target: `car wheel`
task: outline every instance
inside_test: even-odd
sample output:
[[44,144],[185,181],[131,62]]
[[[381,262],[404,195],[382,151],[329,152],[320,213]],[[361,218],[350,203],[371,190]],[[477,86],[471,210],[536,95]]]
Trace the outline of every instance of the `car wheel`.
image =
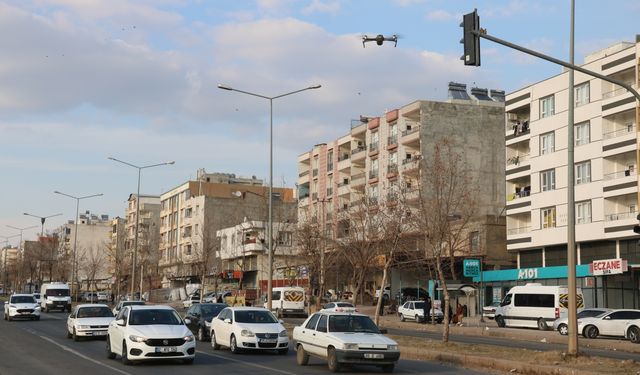
[[565,324],[560,324],[558,327],[558,332],[562,335],[568,335],[568,326]]
[[213,331],[212,330],[210,334],[211,346],[213,350],[218,350],[220,349],[220,345],[218,345],[216,341],[215,332]]
[[79,336],[77,336],[75,328],[74,327],[72,336],[74,341],[78,342],[79,340]]
[[502,316],[498,316],[495,318],[496,324],[497,322],[498,327],[503,328],[506,326],[504,319]]
[[106,340],[106,344],[107,358],[110,359],[115,359],[116,355],[116,354],[112,352],[110,343],[110,339],[107,335]]
[[72,337],[72,334],[68,329],[67,327],[66,331],[67,331],[66,337],[69,339],[73,338]]
[[543,320],[545,319],[540,318],[537,322],[538,329],[543,331],[547,330],[547,326],[545,321]]
[[7,315],[7,320],[10,321],[12,321],[12,318],[10,314]]
[[328,362],[327,360],[328,367],[331,372],[338,372],[340,369],[340,363],[338,362],[336,353],[334,348],[329,348],[328,351]]
[[205,333],[204,327],[200,326],[197,333],[197,337],[198,341],[202,341],[200,342],[206,341],[207,337]]
[[383,371],[383,372],[388,373],[392,373],[394,370],[395,364],[388,364],[386,365],[382,365],[381,367]]
[[599,334],[599,332],[598,328],[592,325],[588,326],[584,329],[584,336],[588,338],[593,339],[597,338]]
[[406,321],[405,320],[404,314],[400,313],[399,312],[400,321],[402,322]]
[[289,348],[287,347],[288,348],[278,349],[278,351],[277,351],[279,355],[283,355],[283,356],[288,354]]
[[192,365],[194,363],[194,359],[196,358],[188,358],[183,360],[183,364],[190,365]]
[[296,348],[296,360],[297,364],[301,366],[305,366],[307,365],[309,360],[309,356],[304,349],[303,345],[302,344],[298,344]]
[[121,356],[122,362],[125,365],[130,365],[133,363],[129,360],[128,356],[128,352],[126,344],[127,343],[123,341],[122,352]]
[[232,335],[230,339],[230,349],[232,353],[237,354],[241,351],[240,350],[237,346],[237,342],[235,336],[236,335]]
[[636,326],[631,326],[628,331],[628,335],[627,335],[629,339],[632,343],[640,343],[640,328],[639,328]]

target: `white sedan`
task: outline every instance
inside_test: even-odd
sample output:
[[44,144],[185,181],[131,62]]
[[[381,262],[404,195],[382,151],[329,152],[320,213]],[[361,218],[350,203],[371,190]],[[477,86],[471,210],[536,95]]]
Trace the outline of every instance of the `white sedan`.
[[327,360],[329,369],[333,372],[339,371],[344,364],[352,364],[373,365],[381,367],[384,372],[392,372],[400,356],[400,351],[396,342],[383,335],[386,331],[381,331],[369,317],[364,314],[336,312],[319,312],[312,315],[300,326],[294,328],[293,339],[296,343],[296,356],[298,365],[307,366],[310,355]]
[[80,337],[105,337],[110,323],[115,319],[112,312],[107,305],[101,304],[83,304],[75,307],[67,320],[67,337],[79,341]]
[[578,332],[583,334],[584,337],[593,339],[601,335],[606,336],[614,336],[625,337],[625,327],[628,322],[636,319],[640,319],[640,310],[623,309],[619,309],[594,317],[578,319]]
[[636,344],[640,343],[640,319],[635,319],[637,320],[633,320],[626,323],[624,331],[625,333],[625,338],[630,340],[632,343],[636,343]]
[[[398,315],[401,321],[405,321],[407,319],[414,320],[417,322],[424,322],[424,301],[409,301],[404,304],[398,308]],[[435,317],[435,321],[441,324],[444,319],[443,312],[439,309],[431,308],[431,315]],[[431,321],[431,317],[429,317],[429,322]]]
[[138,361],[164,359],[180,359],[186,364],[193,364],[195,357],[195,338],[176,311],[169,306],[155,305],[148,305],[144,306],[135,305],[123,307],[113,322],[109,325],[107,340],[107,357],[113,360],[117,355],[121,355],[123,364],[128,365]]
[[36,302],[35,297],[31,294],[13,294],[4,305],[4,319],[10,321],[16,318],[28,318],[34,320],[40,320],[40,306]]
[[273,314],[264,308],[248,307],[229,307],[222,310],[216,318],[212,319],[210,334],[212,349],[217,350],[222,346],[229,347],[232,353],[238,353],[244,350],[276,350],[279,354],[284,355],[288,354],[289,344],[288,333],[282,324]]
[[331,302],[324,305],[322,310],[320,311],[325,312],[358,312],[358,311],[352,303],[348,302]]

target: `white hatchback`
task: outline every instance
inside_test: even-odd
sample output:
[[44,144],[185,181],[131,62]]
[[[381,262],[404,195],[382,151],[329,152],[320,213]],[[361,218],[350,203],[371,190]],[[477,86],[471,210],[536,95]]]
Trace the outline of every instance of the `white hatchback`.
[[75,307],[67,320],[67,337],[79,341],[80,337],[105,337],[110,323],[114,320],[114,316],[108,306],[103,304],[83,304]]
[[640,310],[622,309],[618,310],[614,310],[608,313],[602,314],[596,317],[578,319],[578,332],[583,334],[584,337],[593,339],[599,336],[615,336],[624,337],[626,324],[631,321],[636,319],[640,319]]
[[128,365],[136,361],[165,359],[181,359],[186,364],[192,364],[195,358],[195,338],[176,311],[172,307],[159,305],[150,305],[144,306],[135,305],[123,307],[109,327],[107,339],[107,357],[112,359],[121,354],[123,364]]
[[[417,322],[424,322],[424,301],[408,301],[398,308],[398,315],[401,321],[405,321],[407,319],[414,320]],[[441,324],[444,319],[444,316],[442,310],[438,309],[431,308],[430,314],[434,317],[436,322]],[[429,317],[429,322],[431,322],[431,317]]]
[[222,310],[216,318],[212,319],[210,333],[212,349],[217,350],[222,346],[229,347],[232,352],[236,353],[246,350],[276,350],[279,354],[284,355],[288,354],[289,345],[288,332],[274,314],[263,308],[249,307],[229,307]]

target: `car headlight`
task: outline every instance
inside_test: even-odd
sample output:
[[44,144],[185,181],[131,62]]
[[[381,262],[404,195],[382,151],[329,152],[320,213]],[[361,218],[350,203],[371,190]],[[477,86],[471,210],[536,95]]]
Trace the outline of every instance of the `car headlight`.
[[10,304],[9,307],[11,309],[16,309],[16,306],[12,304]]
[[397,351],[398,349],[398,345],[388,345],[387,348],[389,350]]
[[288,337],[288,333],[287,330],[283,330],[279,333],[279,337]]
[[39,305],[35,305],[34,308],[36,310],[40,309],[40,306]]
[[344,349],[347,350],[357,350],[359,349],[358,344],[354,343],[345,343],[343,346]]
[[[89,325],[80,325],[79,324],[78,329],[82,330],[86,330],[91,328],[91,326]],[[133,340],[131,341],[136,341],[134,340]]]
[[188,335],[184,337],[183,338],[185,342],[189,342],[194,340],[194,336],[192,335]]
[[241,336],[248,337],[254,337],[255,335],[252,331],[244,329],[241,332]]
[[147,339],[144,337],[134,335],[130,335],[129,338],[131,341],[136,342],[143,342]]
[[53,304],[53,301],[46,301],[46,304]]

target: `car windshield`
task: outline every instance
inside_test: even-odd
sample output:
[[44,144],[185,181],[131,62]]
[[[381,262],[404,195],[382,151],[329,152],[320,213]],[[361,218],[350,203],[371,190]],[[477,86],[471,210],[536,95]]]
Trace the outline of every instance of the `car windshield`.
[[329,332],[351,332],[374,333],[380,333],[379,329],[369,317],[356,315],[334,315],[329,317]]
[[577,317],[577,318],[581,318],[594,317],[604,314],[605,312],[601,310],[585,310],[578,312]]
[[47,289],[45,296],[69,296],[69,289]]
[[425,302],[415,302],[414,305],[415,305],[415,309],[424,309],[425,304],[423,303]]
[[244,311],[240,310],[235,312],[235,318],[236,322],[241,323],[277,323],[277,321],[273,315],[269,312],[265,310],[248,310]]
[[11,297],[11,299],[10,303],[34,303],[36,302],[33,296],[13,296],[15,297]]
[[336,303],[336,306],[339,307],[354,307],[353,304],[344,302],[340,302],[342,303]]
[[130,325],[181,325],[182,321],[178,314],[172,310],[159,309],[157,310],[133,310],[130,315],[129,322]]
[[77,318],[84,318],[107,317],[113,317],[112,311],[107,307],[97,306],[99,307],[86,307],[78,309]]
[[204,304],[206,305],[201,305],[201,309],[203,317],[207,318],[211,318],[217,316],[221,310],[228,306],[224,305],[208,305]]

